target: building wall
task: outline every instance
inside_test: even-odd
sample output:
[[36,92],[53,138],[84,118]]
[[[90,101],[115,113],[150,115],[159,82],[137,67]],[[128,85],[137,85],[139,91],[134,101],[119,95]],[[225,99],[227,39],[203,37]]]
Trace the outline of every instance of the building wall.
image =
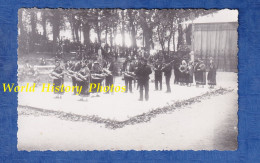
[[199,58],[203,59],[208,66],[210,56],[215,60],[214,61],[217,66],[219,71],[226,71],[237,72],[237,61],[238,45],[237,47],[238,35],[237,30],[238,26],[238,22],[232,22],[228,23],[207,23],[193,24],[192,31],[192,49],[195,54],[195,58]]

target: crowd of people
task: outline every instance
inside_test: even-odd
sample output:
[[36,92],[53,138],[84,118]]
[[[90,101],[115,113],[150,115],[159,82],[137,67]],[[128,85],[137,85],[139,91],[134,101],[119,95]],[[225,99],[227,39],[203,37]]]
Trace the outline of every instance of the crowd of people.
[[[146,53],[138,53],[138,55],[132,55],[135,53],[131,52],[126,57],[125,61],[121,70],[121,73],[125,82],[125,93],[133,93],[133,84],[136,85],[139,90],[139,101],[149,100],[149,80],[152,73],[154,70],[154,75],[155,91],[161,91],[162,87],[163,73],[165,77],[166,89],[166,93],[171,93],[171,82],[172,70],[174,73],[174,84],[177,84],[181,86],[193,86],[194,84],[198,87],[204,87],[206,84],[206,79],[210,88],[213,88],[216,84],[216,67],[213,61],[213,58],[210,58],[210,64],[206,65],[203,60],[199,58],[194,60],[193,52],[190,53],[189,57],[171,57],[160,52],[152,57],[147,57]],[[51,74],[55,86],[61,86],[64,82],[64,76],[65,74],[71,77],[73,87],[74,86],[78,86],[82,87],[81,97],[80,100],[84,100],[90,95],[89,88],[90,83],[98,84],[102,85],[103,82],[105,86],[110,86],[114,84],[114,79],[116,72],[115,62],[117,62],[115,55],[108,55],[104,57],[102,53],[102,49],[98,49],[96,57],[82,57],[82,55],[68,60],[64,67],[61,63],[63,61],[56,57],[55,67]],[[61,98],[64,91],[55,92],[57,98]],[[98,91],[95,88],[91,93],[95,96],[100,96]],[[209,70],[207,77],[206,74],[206,70]],[[76,89],[73,94],[77,94]],[[109,91],[105,93],[113,93]]]
[[[64,82],[64,74],[71,78],[72,86],[78,86],[82,87],[81,97],[80,100],[86,99],[90,95],[89,88],[90,83],[103,85],[111,87],[114,83],[114,77],[122,74],[125,85],[125,92],[133,93],[133,84],[136,85],[140,93],[139,101],[149,100],[149,80],[152,73],[154,70],[154,75],[155,91],[161,91],[163,86],[163,74],[165,77],[166,89],[166,93],[171,93],[171,81],[172,71],[174,74],[174,84],[191,87],[191,86],[196,85],[196,87],[204,87],[207,83],[211,89],[216,85],[216,66],[214,63],[213,58],[209,58],[209,65],[206,65],[201,58],[194,59],[194,52],[186,53],[188,55],[183,55],[183,53],[167,54],[160,51],[155,54],[150,55],[148,50],[137,48],[121,50],[115,47],[110,47],[106,45],[102,47],[92,43],[91,45],[79,48],[77,55],[65,60],[64,54],[60,51],[58,52],[56,57],[54,57],[55,63],[55,67],[50,74],[51,77],[55,86],[61,86]],[[39,79],[39,75],[38,71],[27,63],[24,68],[28,71],[22,71],[18,76],[24,76],[31,75],[36,83]],[[119,73],[114,63],[118,62],[118,57],[125,58],[123,65]],[[55,92],[57,98],[61,98],[64,91]],[[94,96],[100,96],[97,90],[94,88],[92,92]],[[46,60],[43,58],[40,59],[40,65],[46,65]],[[76,89],[73,94],[77,94]],[[207,77],[206,74],[207,69],[208,70]],[[109,91],[105,93],[113,93]]]

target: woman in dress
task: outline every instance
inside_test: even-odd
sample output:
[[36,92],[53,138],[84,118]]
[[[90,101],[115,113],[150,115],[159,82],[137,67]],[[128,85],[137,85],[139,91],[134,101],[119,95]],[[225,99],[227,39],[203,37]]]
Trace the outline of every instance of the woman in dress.
[[182,60],[182,63],[179,68],[181,74],[180,75],[180,79],[181,85],[187,84],[187,78],[188,76],[187,69],[188,71],[187,67],[188,69],[187,64],[185,60]]
[[201,84],[203,88],[206,83],[206,79],[205,72],[206,67],[203,61],[199,59],[198,60],[197,66],[196,64],[194,71],[195,69],[195,75],[196,85],[198,88]]
[[193,83],[193,78],[194,68],[193,63],[191,60],[188,64],[188,86],[191,86]]
[[207,78],[208,83],[209,87],[210,88],[214,88],[214,87],[216,84],[216,67],[212,59],[210,61],[209,70]]

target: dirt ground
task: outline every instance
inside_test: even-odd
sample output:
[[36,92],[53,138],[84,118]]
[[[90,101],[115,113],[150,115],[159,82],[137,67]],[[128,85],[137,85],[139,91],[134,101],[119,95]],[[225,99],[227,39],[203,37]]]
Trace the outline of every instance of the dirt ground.
[[[35,150],[112,150],[235,150],[237,147],[237,123],[238,121],[237,116],[238,106],[237,101],[238,97],[237,92],[237,74],[233,73],[218,73],[217,77],[218,85],[216,89],[220,87],[234,89],[230,92],[222,95],[216,95],[193,104],[166,114],[160,114],[149,121],[132,125],[128,125],[114,130],[108,128],[103,124],[87,121],[72,121],[60,118],[50,115],[42,115],[35,112],[18,108],[18,150],[26,150],[30,151]],[[119,121],[123,121],[135,116],[145,113],[155,108],[165,106],[178,101],[198,96],[210,91],[207,87],[201,88],[181,86],[172,84],[172,94],[165,94],[165,84],[163,92],[153,91],[154,83],[150,83],[150,100],[147,102],[138,102],[138,92],[136,89],[133,94],[122,94],[106,95],[102,94],[99,98],[95,97],[90,99],[86,102],[78,101],[78,97],[67,94],[60,100],[54,99],[52,93],[41,93],[39,88],[33,93],[19,93],[18,97],[19,105],[24,105],[38,107],[56,113],[69,113],[79,115],[94,115]],[[123,85],[123,81],[118,77],[115,82],[119,85]]]

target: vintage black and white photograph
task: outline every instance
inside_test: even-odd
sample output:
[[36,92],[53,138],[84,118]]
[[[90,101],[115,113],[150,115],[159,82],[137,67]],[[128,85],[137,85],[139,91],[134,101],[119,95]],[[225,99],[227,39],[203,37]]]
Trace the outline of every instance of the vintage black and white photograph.
[[238,134],[238,71],[237,67],[238,41],[238,10],[222,9],[99,9],[54,9],[20,8],[18,14],[18,63],[17,77],[19,86],[6,85],[5,90],[15,89],[18,93],[18,120],[17,147],[19,151],[82,151],[105,150],[210,150],[230,151],[238,148],[237,138]]

